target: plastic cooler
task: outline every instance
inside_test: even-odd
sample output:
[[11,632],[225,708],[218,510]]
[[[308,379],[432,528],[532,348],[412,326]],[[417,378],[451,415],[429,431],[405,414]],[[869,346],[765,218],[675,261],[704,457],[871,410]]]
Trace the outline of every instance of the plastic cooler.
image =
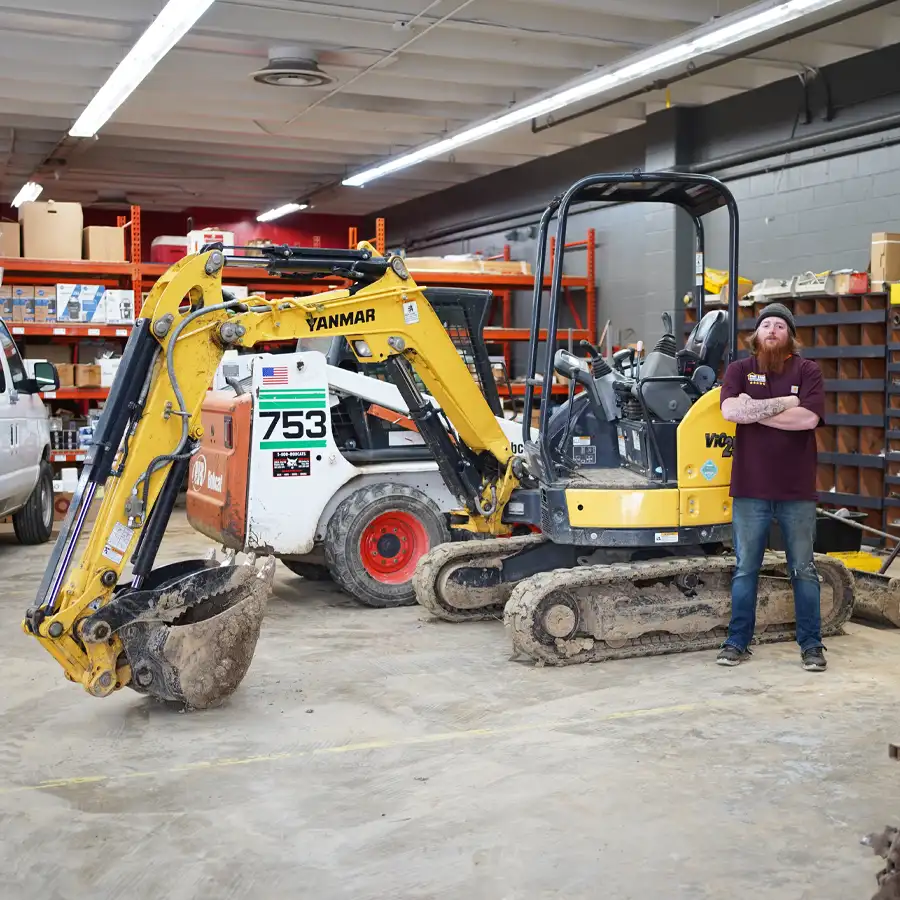
[[179,261],[187,255],[188,241],[186,236],[163,235],[156,238],[151,242],[151,262],[170,265]]

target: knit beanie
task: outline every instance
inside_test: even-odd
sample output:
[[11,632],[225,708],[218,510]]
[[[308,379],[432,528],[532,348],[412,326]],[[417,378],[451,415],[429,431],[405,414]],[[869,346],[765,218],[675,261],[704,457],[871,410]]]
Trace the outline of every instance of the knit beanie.
[[792,335],[796,338],[796,329],[793,314],[785,305],[775,302],[766,306],[760,313],[756,321],[757,330],[765,318],[777,317],[786,322]]

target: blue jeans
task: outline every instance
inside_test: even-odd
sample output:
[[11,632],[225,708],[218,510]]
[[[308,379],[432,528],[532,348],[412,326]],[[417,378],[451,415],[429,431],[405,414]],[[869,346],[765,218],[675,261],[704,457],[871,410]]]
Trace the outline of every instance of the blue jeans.
[[816,501],[771,501],[746,498],[733,498],[733,537],[737,561],[732,583],[732,613],[726,642],[744,652],[750,644],[755,630],[758,577],[767,542],[771,521],[777,520],[783,534],[787,560],[794,595],[797,641],[802,651],[822,646],[821,635],[820,586],[813,556],[816,527]]

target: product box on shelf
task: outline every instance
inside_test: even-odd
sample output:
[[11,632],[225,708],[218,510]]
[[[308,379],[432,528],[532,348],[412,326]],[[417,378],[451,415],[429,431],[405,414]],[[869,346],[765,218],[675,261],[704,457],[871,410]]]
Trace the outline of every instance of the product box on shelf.
[[204,245],[212,243],[221,242],[226,248],[234,245],[234,233],[229,231],[224,231],[217,229],[200,229],[191,231],[187,235],[188,254],[198,253]]
[[75,366],[71,363],[54,363],[59,377],[59,388],[71,388],[75,386]]
[[83,229],[83,259],[97,261],[122,262],[126,261],[124,228],[104,226],[88,226]]
[[18,216],[22,231],[23,254],[26,258],[49,259],[81,260],[82,254],[83,211],[80,203],[47,201],[23,203],[19,208]]
[[104,312],[103,296],[106,289],[101,285],[87,284],[57,284],[56,289],[56,319],[60,322],[102,323]]
[[101,387],[101,369],[100,365],[92,364],[75,364],[75,387]]
[[19,323],[34,322],[35,318],[35,306],[34,287],[15,285],[12,288],[13,297],[12,320]]
[[0,318],[8,321],[12,321],[13,309],[13,299],[12,286],[6,286],[0,285]]
[[104,303],[103,320],[108,324],[133,324],[135,319],[134,310],[134,295],[131,290],[109,289],[104,292]]
[[34,321],[38,323],[51,322],[56,320],[56,287],[34,286]]
[[103,358],[99,360],[99,364],[101,372],[100,387],[111,387],[121,362],[120,356],[114,358]]
[[0,258],[17,258],[21,257],[21,228],[19,223],[0,221]]

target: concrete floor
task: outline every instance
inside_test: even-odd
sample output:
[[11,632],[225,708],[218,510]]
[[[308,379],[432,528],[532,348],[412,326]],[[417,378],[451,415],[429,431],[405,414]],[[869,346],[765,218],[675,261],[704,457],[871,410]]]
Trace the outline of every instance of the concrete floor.
[[[899,819],[900,768],[887,757],[887,742],[900,738],[896,696],[900,677],[900,633],[851,624],[848,635],[828,641],[830,670],[822,675],[803,673],[795,645],[758,648],[752,662],[734,670],[716,667],[711,652],[555,670],[510,661],[500,624],[447,625],[424,621],[417,607],[384,612],[359,608],[329,587],[306,583],[279,566],[276,590],[253,665],[241,688],[222,709],[183,715],[126,690],[99,701],[66,681],[54,660],[18,628],[22,613],[32,598],[49,548],[20,549],[10,537],[0,537],[0,896],[14,900],[253,898],[530,900],[534,898],[840,900],[872,897],[879,860],[857,843],[861,834]],[[163,548],[166,560],[210,546],[178,517]]]

